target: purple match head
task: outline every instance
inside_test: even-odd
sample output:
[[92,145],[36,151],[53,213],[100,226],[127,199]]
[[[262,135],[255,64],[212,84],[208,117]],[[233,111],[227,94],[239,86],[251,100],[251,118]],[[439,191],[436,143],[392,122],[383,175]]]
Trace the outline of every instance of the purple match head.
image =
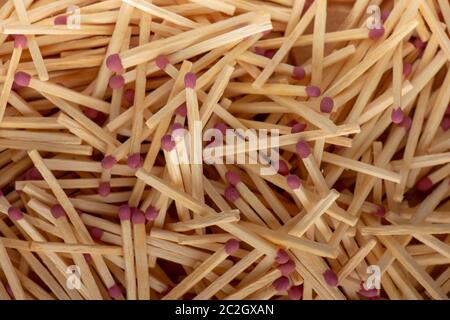
[[382,22],[384,23],[387,19],[390,16],[391,12],[390,10],[385,10],[381,11],[381,17],[380,17]]
[[175,122],[171,127],[171,133],[172,133],[177,130],[182,129],[184,129],[183,125],[181,123]]
[[150,206],[146,209],[145,214],[145,218],[149,221],[155,221],[159,214],[159,212],[155,207],[151,206]]
[[187,88],[194,89],[196,85],[196,81],[197,79],[195,74],[191,72],[190,72],[186,74],[184,78],[185,87]]
[[131,219],[133,224],[145,224],[146,220],[145,216],[142,210],[141,210],[137,208],[131,208]]
[[324,113],[331,113],[333,109],[334,105],[334,100],[330,97],[325,97],[321,100],[320,105],[320,111]]
[[131,208],[126,204],[123,205],[121,205],[118,210],[118,216],[121,221],[131,220]]
[[119,75],[117,75],[110,78],[109,83],[110,88],[115,89],[119,89],[123,87],[125,83],[123,76]]
[[404,119],[404,115],[403,110],[399,107],[394,109],[393,110],[391,114],[391,118],[392,122],[396,124],[400,124],[403,120]]
[[338,278],[334,271],[333,272],[330,268],[323,273],[323,275],[324,279],[327,284],[331,287],[336,287],[338,283]]
[[227,128],[228,130],[228,126],[223,122],[218,122],[214,125],[214,129],[215,129],[219,130],[222,134],[223,135],[227,134],[226,133]]
[[43,180],[43,178],[41,174],[37,168],[35,167],[33,167],[26,171],[25,175],[25,179],[28,180]]
[[29,84],[31,80],[31,76],[28,74],[24,72],[18,71],[20,72],[16,72],[14,76],[14,83],[15,83],[20,87],[28,87]]
[[173,140],[171,135],[169,134],[165,134],[161,139],[161,146],[165,151],[169,152],[173,150],[175,146],[175,142]]
[[226,188],[224,194],[225,197],[228,201],[233,202],[237,201],[240,197],[240,194],[238,190],[233,186],[230,186]]
[[286,180],[289,187],[294,190],[299,189],[301,185],[301,181],[298,176],[294,175],[288,175]]
[[112,168],[117,162],[117,160],[114,156],[110,155],[109,155],[107,156],[106,156],[102,159],[101,164],[102,168],[108,170]]
[[301,80],[305,78],[306,73],[304,68],[300,66],[296,66],[293,68],[293,72],[292,77],[297,80]]
[[116,284],[114,284],[114,285],[109,288],[108,287],[108,292],[110,296],[111,297],[115,299],[119,299],[122,295],[122,291],[120,287]]
[[287,276],[292,273],[295,269],[295,265],[294,261],[290,260],[287,261],[287,262],[278,266],[278,271],[279,269],[283,276]]
[[405,116],[400,125],[407,131],[409,131],[410,130],[412,125],[412,121],[411,117],[407,116]]
[[291,132],[293,134],[302,132],[306,129],[307,125],[308,124],[304,123],[298,122],[294,120],[295,122],[296,123],[292,122],[291,121],[291,125],[287,124],[292,127]]
[[83,256],[85,260],[88,264],[92,264],[93,260],[92,255],[87,253],[84,253]]
[[445,110],[445,115],[448,116],[450,116],[450,103],[447,107],[446,112]]
[[450,117],[446,116],[448,117],[444,117],[443,120],[442,120],[440,125],[443,131],[448,131],[450,128]]
[[240,242],[238,240],[234,239],[229,239],[225,244],[225,250],[228,255],[232,255],[237,252],[240,246]]
[[89,119],[93,120],[99,115],[99,111],[89,107],[85,107],[83,111],[83,112]]
[[379,217],[384,217],[386,213],[386,211],[384,207],[385,206],[378,205],[377,209],[376,210],[372,212],[372,215]]
[[289,173],[289,169],[286,162],[283,160],[279,160],[278,163],[278,173],[283,176],[287,176]]
[[273,58],[277,51],[278,50],[272,49],[267,49],[269,50],[265,50],[264,55],[266,58],[271,59]]
[[368,35],[370,39],[375,40],[380,38],[384,35],[385,31],[384,27],[382,26],[381,26],[377,28],[373,28],[369,30],[369,34]]
[[104,181],[99,184],[98,192],[101,197],[107,197],[110,193],[111,189],[111,185],[109,181]]
[[169,61],[166,56],[162,55],[158,55],[156,58],[155,62],[157,66],[160,70],[164,71],[167,66],[169,63]]
[[361,295],[362,296],[369,298],[373,298],[378,296],[379,294],[378,290],[376,288],[370,289],[361,288],[357,293]]
[[289,285],[289,280],[287,277],[283,276],[275,280],[272,284],[274,287],[278,292],[282,292],[288,289]]
[[418,181],[416,185],[416,189],[422,192],[427,192],[433,187],[433,183],[431,179],[427,176],[424,176]]
[[228,171],[227,173],[226,171],[225,177],[227,181],[230,185],[235,186],[240,182],[240,177],[238,173],[234,171]]
[[186,117],[187,115],[187,105],[185,101],[184,103],[183,103],[177,108],[175,112],[176,114],[177,115],[182,117]]
[[254,47],[254,52],[258,55],[264,56],[265,53],[265,49],[260,47]]
[[172,137],[175,141],[179,141],[184,138],[184,137],[187,133],[187,131],[181,123],[177,123],[177,122],[172,125],[171,132]]
[[58,219],[62,217],[66,216],[66,213],[63,207],[59,204],[56,204],[52,206],[50,210],[52,215],[55,219]]
[[139,153],[135,153],[130,155],[129,155],[127,160],[127,164],[130,168],[135,169],[139,168],[142,164],[142,159],[140,154]]
[[404,62],[403,65],[403,76],[406,78],[411,74],[412,70],[412,64],[410,63]]
[[125,99],[129,104],[133,104],[134,102],[135,91],[132,89],[128,89],[124,91],[123,95]]
[[15,207],[12,206],[8,208],[8,214],[10,219],[16,221],[23,219],[24,216],[22,211]]
[[320,96],[321,92],[320,88],[316,86],[313,86],[309,85],[311,86],[306,86],[305,90],[308,97],[316,97]]
[[95,228],[91,228],[88,230],[90,235],[91,235],[92,239],[97,240],[101,240],[104,231],[101,229],[97,228],[93,227]]
[[416,49],[422,50],[425,49],[426,45],[427,45],[426,42],[423,41],[419,38],[414,38],[412,42]]
[[54,21],[54,25],[67,25],[67,23],[68,17],[66,15],[63,15],[55,17]]
[[302,140],[300,140],[296,145],[296,150],[299,156],[303,159],[304,159],[310,156],[311,152],[311,149],[309,145],[306,141]]
[[27,39],[24,35],[20,34],[18,34],[13,36],[14,40],[14,48],[26,48],[27,46]]
[[284,250],[283,249],[279,249],[276,254],[275,261],[279,264],[284,264],[288,262],[289,261],[289,257],[288,253]]
[[288,289],[288,296],[290,300],[299,300],[302,298],[303,294],[303,286],[290,286],[292,287]]
[[106,66],[113,72],[121,72],[124,70],[122,62],[119,54],[113,54],[109,56],[108,56],[106,60]]

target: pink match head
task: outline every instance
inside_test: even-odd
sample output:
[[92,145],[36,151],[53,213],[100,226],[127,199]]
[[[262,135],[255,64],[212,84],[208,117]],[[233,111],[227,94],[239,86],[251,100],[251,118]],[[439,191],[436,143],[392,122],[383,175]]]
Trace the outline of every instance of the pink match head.
[[158,55],[156,58],[155,62],[157,66],[160,70],[164,71],[167,66],[169,63],[169,61],[166,56],[162,55]]
[[278,292],[282,292],[288,289],[289,285],[289,280],[287,277],[283,276],[275,280],[272,284],[274,287]]
[[298,122],[294,124],[290,127],[292,128],[291,131],[292,134],[303,132],[306,129],[307,125],[306,123],[302,123]]
[[109,56],[108,57],[106,61],[106,66],[113,72],[121,72],[124,70],[121,59],[119,54],[113,54]]
[[297,80],[301,80],[305,78],[306,73],[304,68],[300,66],[296,66],[293,68],[293,72],[292,77]]
[[30,75],[24,72],[18,71],[14,76],[14,83],[15,83],[20,87],[28,87],[29,83],[30,83],[31,77]]
[[26,181],[27,180],[43,180],[43,178],[41,174],[37,168],[35,167],[31,167],[25,174]]
[[404,62],[403,65],[403,76],[406,78],[411,74],[412,70],[412,64],[410,63]]
[[330,268],[323,273],[323,275],[324,279],[327,284],[331,287],[336,287],[338,283],[338,278],[334,271],[333,272]]
[[228,255],[232,255],[237,252],[238,248],[239,250],[240,245],[239,241],[235,239],[229,239],[225,244],[225,250]]
[[23,219],[24,215],[23,215],[22,211],[15,207],[12,207],[12,206],[8,208],[8,214],[10,219],[16,221]]
[[227,181],[230,185],[235,186],[240,182],[240,177],[238,173],[234,171],[228,171],[227,173],[226,171],[225,177]]
[[145,224],[146,220],[144,213],[140,209],[136,208],[131,208],[131,219],[134,225],[135,224]]
[[101,164],[102,168],[108,170],[112,168],[117,162],[117,160],[114,156],[110,155],[109,155],[107,156],[106,156],[102,159]]
[[54,21],[54,25],[67,25],[67,23],[68,17],[64,15],[59,16],[55,17]]
[[190,72],[186,74],[184,79],[185,87],[187,88],[194,89],[196,85],[196,81],[197,79],[195,74],[191,72]]
[[445,115],[448,116],[450,116],[450,103],[447,107],[446,112],[445,110]]
[[441,127],[443,131],[448,131],[450,128],[450,117],[447,116],[446,118],[445,116],[441,122]]
[[286,180],[289,187],[294,190],[299,189],[301,185],[301,181],[298,176],[294,175],[288,175]]
[[172,136],[169,134],[165,134],[161,139],[161,146],[165,151],[169,152],[173,150],[175,146],[175,142],[172,140]]
[[228,127],[225,123],[221,122],[217,122],[214,126],[215,129],[219,130],[222,134],[223,135],[227,134],[226,133],[226,129],[227,131]]
[[324,113],[331,113],[333,109],[334,105],[334,100],[330,97],[325,97],[321,100],[320,105],[320,111]]
[[289,261],[289,257],[288,253],[284,250],[283,249],[279,249],[277,252],[275,259],[275,261],[279,264],[284,264],[288,262]]
[[92,264],[93,260],[92,255],[87,253],[84,253],[83,256],[85,260],[88,264]]
[[308,158],[311,153],[311,149],[309,145],[306,141],[302,140],[300,140],[296,145],[296,150],[299,156],[303,159]]
[[287,261],[287,262],[278,266],[278,270],[280,270],[283,276],[287,276],[292,273],[295,269],[295,265],[294,261],[290,260]]
[[414,38],[413,42],[413,46],[414,45],[416,49],[422,50],[426,48],[427,43],[423,41],[419,38]]
[[62,217],[66,216],[66,213],[63,207],[59,204],[56,204],[52,206],[50,210],[52,215],[55,219],[58,219]]
[[128,89],[124,91],[123,95],[125,99],[129,104],[133,104],[134,102],[135,91],[132,89]]
[[142,159],[139,153],[137,153],[129,155],[127,160],[127,164],[130,168],[135,169],[139,168],[142,164]]
[[260,47],[254,47],[254,52],[259,55],[264,56],[265,52],[265,49]]
[[94,240],[101,240],[104,231],[98,228],[93,227],[95,228],[91,228],[88,230],[91,236]]
[[311,86],[306,86],[305,90],[308,97],[316,97],[320,96],[321,92],[320,88],[316,86],[313,86],[309,85]]
[[386,213],[386,211],[384,207],[385,206],[378,205],[377,210],[371,213],[375,216],[380,217],[384,217]]
[[27,39],[24,35],[20,34],[12,36],[14,37],[14,48],[25,48],[27,45]]
[[176,114],[177,115],[182,117],[186,117],[187,115],[187,105],[185,101],[184,103],[183,103],[177,108],[175,112]]
[[392,110],[391,118],[392,122],[396,124],[400,124],[403,120],[404,118],[404,114],[401,108],[399,107]]
[[418,181],[416,185],[416,189],[422,192],[427,192],[433,187],[433,183],[431,179],[427,176],[424,176]]
[[389,10],[384,10],[382,11],[381,12],[381,21],[384,23],[390,15],[391,11]]
[[369,298],[373,298],[378,296],[379,294],[378,290],[376,288],[370,289],[361,288],[358,292],[359,295]]
[[111,189],[111,185],[109,181],[104,181],[99,184],[98,192],[100,196],[105,197],[107,197],[110,193]]
[[412,125],[412,121],[411,117],[407,116],[405,116],[400,125],[407,131],[409,131],[410,130]]
[[114,285],[109,288],[108,287],[108,292],[110,296],[111,297],[115,299],[119,299],[122,295],[122,291],[120,287],[116,284],[114,284]]
[[289,169],[285,161],[283,160],[279,160],[278,163],[278,173],[283,176],[287,176],[289,173]]
[[380,38],[384,35],[385,31],[384,27],[382,26],[378,27],[380,28],[374,28],[369,30],[369,34],[368,34],[370,39],[375,40]]
[[159,214],[159,212],[155,207],[151,206],[149,206],[145,212],[145,218],[149,221],[155,221]]
[[85,107],[83,111],[83,112],[89,119],[93,120],[99,115],[99,111],[89,107]]
[[131,220],[131,208],[126,204],[123,205],[121,205],[118,210],[118,216],[121,221]]
[[175,141],[179,141],[184,138],[187,133],[187,131],[181,123],[175,123],[172,125],[171,132],[172,137]]
[[290,286],[292,287],[288,289],[288,296],[290,300],[299,300],[302,298],[303,292],[303,286]]
[[277,51],[278,50],[272,49],[268,49],[270,50],[265,50],[264,55],[266,58],[271,59],[273,58]]
[[226,199],[231,202],[234,202],[240,198],[240,194],[238,190],[233,186],[230,186],[226,188],[224,194]]
[[115,89],[119,89],[123,87],[125,83],[123,76],[119,75],[117,75],[110,78],[109,83],[110,88]]
[[177,130],[182,129],[184,128],[182,124],[177,122],[175,122],[171,127],[171,133],[172,133]]

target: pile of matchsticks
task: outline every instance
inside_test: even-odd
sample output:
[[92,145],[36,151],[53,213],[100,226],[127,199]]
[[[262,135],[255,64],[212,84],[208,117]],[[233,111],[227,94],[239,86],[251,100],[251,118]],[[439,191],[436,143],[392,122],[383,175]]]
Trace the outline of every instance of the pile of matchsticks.
[[[380,299],[449,299],[450,285],[450,5],[448,0],[102,0],[0,0],[0,299],[58,300],[75,299],[206,299],[345,300]],[[256,146],[245,132],[268,133]],[[205,150],[217,157],[207,162],[202,156]],[[202,139],[207,132],[225,136]]]

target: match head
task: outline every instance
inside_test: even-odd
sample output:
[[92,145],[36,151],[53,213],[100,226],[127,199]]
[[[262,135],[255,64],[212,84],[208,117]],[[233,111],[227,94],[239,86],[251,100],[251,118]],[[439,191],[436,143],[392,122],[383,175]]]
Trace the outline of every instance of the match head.
[[182,117],[186,117],[187,115],[187,105],[185,101],[184,103],[183,103],[177,108],[175,112],[176,114],[177,115]]
[[124,98],[129,104],[133,104],[134,102],[135,91],[132,89],[128,89],[126,90],[125,90],[123,94]]
[[283,276],[275,280],[272,284],[274,287],[278,292],[282,292],[288,289],[289,285],[289,280],[287,277]]
[[410,63],[404,62],[403,65],[403,76],[406,78],[411,74],[412,70],[412,64]]
[[278,271],[279,269],[283,276],[287,276],[292,273],[295,269],[295,265],[294,261],[290,260],[287,261],[287,262],[278,266]]
[[277,252],[275,259],[275,261],[279,264],[284,264],[288,262],[289,261],[289,257],[288,253],[284,250],[283,249],[279,249]]
[[106,65],[109,70],[113,72],[122,72],[124,69],[121,59],[119,54],[113,54],[109,56],[108,57],[106,61]]
[[416,185],[416,189],[422,192],[427,192],[433,187],[433,183],[431,179],[427,176],[424,176],[418,181]]
[[233,186],[230,186],[226,188],[224,194],[225,197],[228,201],[233,202],[237,201],[240,197],[240,194],[238,190]]
[[93,120],[99,115],[99,111],[89,107],[85,107],[83,111],[83,112],[89,119]]
[[288,289],[288,296],[290,300],[299,300],[302,298],[303,292],[303,286],[292,286],[292,287]]
[[323,273],[323,275],[324,279],[327,284],[331,287],[336,287],[338,283],[338,278],[334,271],[333,272],[330,268]]
[[442,130],[446,132],[447,131],[450,129],[450,117],[446,116],[448,117],[444,117],[443,120],[442,120],[440,125],[441,125]]
[[129,155],[127,160],[127,164],[130,168],[135,169],[139,168],[142,164],[142,159],[140,153],[137,153]]
[[227,173],[226,171],[225,177],[227,181],[230,185],[235,186],[240,182],[240,177],[238,173],[234,171],[228,171]]
[[385,31],[384,27],[383,26],[379,26],[381,27],[371,29],[369,30],[369,34],[368,34],[370,39],[375,40],[380,38],[384,35]]
[[426,48],[427,43],[423,41],[419,38],[414,38],[414,40],[412,42],[416,49],[422,50]]
[[404,114],[401,108],[399,107],[392,110],[391,118],[392,122],[396,124],[400,124],[403,120],[404,118]]
[[155,208],[153,206],[149,206],[145,212],[145,218],[149,221],[155,221],[159,214],[159,211]]
[[361,295],[362,296],[369,298],[373,298],[378,296],[379,294],[378,290],[376,288],[370,289],[365,289],[363,286],[357,293]]
[[385,10],[381,11],[381,17],[380,17],[382,22],[384,23],[387,19],[390,16],[391,12],[390,10]]
[[111,185],[109,181],[104,181],[106,182],[101,182],[99,185],[98,192],[101,197],[107,197],[110,193],[111,189]]
[[14,83],[15,83],[20,87],[28,87],[29,83],[30,83],[31,77],[30,75],[24,72],[18,71],[20,72],[16,72],[14,76]]
[[379,217],[384,217],[386,213],[386,211],[384,207],[385,206],[378,205],[377,209],[376,210],[372,212],[372,215]]
[[12,206],[8,208],[8,215],[11,220],[17,221],[23,219],[24,216],[22,211],[15,207]]
[[59,16],[55,17],[54,21],[54,25],[67,25],[67,23],[68,17],[64,15]]
[[161,139],[161,145],[162,149],[168,152],[172,151],[175,147],[175,143],[172,139],[172,136],[169,134],[165,134]]
[[320,96],[321,92],[320,88],[316,86],[306,86],[305,90],[308,97],[316,97]]
[[274,49],[269,49],[264,51],[264,56],[269,59],[272,59],[276,53],[278,51]]
[[187,132],[182,124],[177,122],[173,124],[171,128],[171,132],[172,138],[176,141],[180,141],[187,133]]
[[450,104],[449,104],[446,109],[445,114],[446,116],[450,116]]
[[131,218],[131,208],[126,204],[119,206],[118,213],[119,219],[122,221],[130,220]]
[[264,48],[258,47],[254,47],[254,52],[258,55],[264,56],[265,50]]
[[93,227],[88,230],[90,235],[91,235],[92,239],[99,241],[102,238],[104,231],[101,229]]
[[295,66],[293,69],[293,72],[292,77],[297,80],[301,80],[305,78],[306,73],[303,67],[299,66]]
[[13,36],[14,40],[14,48],[26,48],[27,46],[27,39],[24,35],[20,34]]
[[288,175],[286,180],[289,187],[294,190],[299,189],[301,185],[301,181],[298,176],[294,175]]
[[190,72],[186,74],[184,78],[185,87],[187,88],[194,89],[196,85],[196,81],[197,79],[195,74],[191,72]]
[[334,100],[330,97],[323,97],[320,103],[320,111],[324,113],[331,113],[333,109],[334,105]]
[[117,160],[114,156],[110,155],[106,156],[105,156],[101,162],[101,164],[102,168],[108,170],[112,168],[117,162]]
[[223,122],[218,122],[214,125],[214,129],[216,129],[220,131],[222,135],[225,135],[228,128],[227,124],[226,124]]
[[307,125],[306,123],[301,123],[295,120],[288,122],[288,126],[292,127],[291,128],[291,133],[293,134],[297,133],[302,132],[306,129]]
[[63,207],[59,204],[56,204],[52,206],[50,210],[52,215],[55,219],[58,219],[62,217],[66,216],[66,213]]
[[123,87],[125,83],[125,81],[124,77],[120,75],[117,75],[110,78],[109,83],[110,88],[115,89],[119,89]]
[[131,208],[132,216],[131,214],[131,219],[133,224],[145,224],[146,220],[144,213],[140,209],[136,208]]
[[234,239],[229,239],[225,244],[225,250],[228,255],[232,255],[237,252],[240,246],[240,244],[238,240]]
[[409,131],[410,130],[412,125],[412,121],[411,117],[407,116],[406,115],[400,124],[406,131]]
[[285,161],[283,160],[279,160],[278,163],[278,173],[283,176],[287,176],[289,173],[289,169]]
[[160,70],[164,71],[167,66],[169,63],[169,61],[166,56],[162,55],[158,55],[156,58],[155,62],[157,66]]
[[296,145],[296,150],[299,156],[303,159],[304,159],[310,156],[311,152],[311,149],[309,145],[306,141],[302,140],[300,140]]
[[110,296],[111,297],[115,299],[119,299],[122,295],[122,291],[120,287],[116,284],[114,284],[114,285],[109,288],[108,287],[108,292]]
[[33,167],[26,171],[25,176],[26,180],[43,180],[43,178],[41,174],[37,168],[35,167]]
[[87,253],[84,253],[83,256],[85,260],[88,264],[92,264],[93,260],[92,255]]

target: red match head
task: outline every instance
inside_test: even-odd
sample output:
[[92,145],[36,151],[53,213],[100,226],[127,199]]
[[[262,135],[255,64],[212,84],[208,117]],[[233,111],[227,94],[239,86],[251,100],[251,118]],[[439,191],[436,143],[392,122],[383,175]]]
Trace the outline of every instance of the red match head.
[[238,240],[234,239],[229,239],[225,244],[225,250],[228,255],[231,255],[237,252],[240,246],[240,244]]
[[173,140],[171,135],[169,134],[165,134],[161,139],[161,146],[165,151],[169,152],[173,150],[175,146],[175,142]]
[[278,266],[278,270],[280,270],[283,276],[287,276],[292,273],[295,269],[295,264],[292,260],[288,260],[287,262]]
[[196,81],[197,79],[195,74],[191,72],[190,72],[186,74],[184,79],[185,87],[187,88],[194,89],[196,85]]
[[297,133],[302,132],[306,129],[307,125],[308,124],[304,123],[296,122],[291,125],[291,133],[293,134]]
[[83,111],[83,112],[89,119],[93,120],[99,115],[99,111],[89,107],[85,107]]
[[383,26],[378,27],[380,28],[374,28],[369,30],[369,38],[374,40],[377,39],[381,38],[384,35],[385,31],[385,30]]
[[320,88],[316,86],[307,86],[305,89],[306,93],[308,97],[316,97],[320,96],[321,92]]
[[158,55],[156,58],[155,62],[157,66],[160,70],[164,71],[167,66],[169,63],[169,61],[166,56],[162,55]]
[[108,287],[108,292],[111,297],[115,299],[119,299],[122,295],[122,291],[120,287],[116,284],[114,284],[114,285],[109,288]]
[[124,91],[123,95],[125,99],[129,104],[133,104],[134,102],[135,91],[132,89],[128,89]]
[[327,284],[331,287],[336,287],[338,283],[338,278],[334,271],[333,272],[330,268],[323,273],[323,275],[324,279]]
[[288,296],[290,300],[299,300],[302,298],[303,292],[303,286],[292,286],[292,287],[288,289]]
[[220,131],[222,135],[225,135],[228,128],[227,124],[226,124],[222,122],[218,122],[214,125],[214,129],[216,129]]
[[410,130],[412,125],[412,121],[411,117],[407,116],[405,116],[400,124],[407,132]]
[[146,220],[144,213],[140,209],[136,208],[131,208],[131,219],[134,225],[135,224],[145,224]]
[[442,130],[446,132],[447,131],[450,129],[450,117],[447,116],[443,118],[440,125],[442,129]]
[[410,63],[404,62],[403,65],[403,75],[405,78],[409,76],[411,74],[412,70],[412,64]]
[[50,210],[52,215],[55,219],[58,219],[62,217],[66,216],[66,213],[63,207],[59,204],[56,204],[52,206]]
[[301,181],[298,176],[294,175],[288,175],[286,180],[289,187],[294,190],[299,189],[301,185]]
[[385,10],[381,11],[381,17],[380,17],[382,22],[384,23],[388,18],[390,16],[391,12],[390,10]]
[[331,113],[333,109],[334,105],[334,100],[330,97],[325,97],[321,100],[320,105],[320,111],[324,113]]
[[226,188],[224,194],[226,199],[231,202],[234,202],[240,198],[240,194],[238,190],[233,186],[230,186]]
[[21,34],[20,34],[12,36],[14,37],[14,48],[26,48],[27,46],[27,38],[23,35]]
[[8,208],[8,215],[11,220],[17,221],[23,219],[24,215],[23,215],[22,211],[15,207],[12,207],[12,206]]
[[424,176],[417,182],[416,187],[419,191],[423,192],[427,192],[433,187],[433,183],[431,179],[427,176]]
[[26,181],[27,180],[43,180],[43,178],[41,174],[37,168],[35,167],[31,167],[25,174]]
[[104,231],[98,228],[94,228],[96,227],[88,229],[91,236],[94,240],[101,240]]
[[28,87],[29,84],[31,80],[31,76],[28,74],[24,72],[18,71],[14,76],[14,83],[15,83],[20,87]]
[[305,77],[306,73],[303,67],[299,66],[295,66],[293,69],[293,72],[292,77],[297,80],[301,80]]
[[105,197],[107,197],[110,193],[111,189],[111,185],[109,181],[104,181],[99,184],[98,192],[100,196]]
[[277,164],[278,164],[278,173],[283,176],[287,176],[289,173],[289,169],[287,163],[283,160],[279,160]]
[[131,218],[131,208],[126,204],[119,206],[118,213],[119,219],[122,221],[130,220]]
[[159,212],[155,207],[151,206],[150,207],[149,206],[145,212],[145,218],[149,221],[155,221],[159,214]]
[[54,25],[67,25],[67,23],[68,17],[64,15],[59,16],[55,17],[54,21]]
[[289,285],[289,280],[287,277],[283,276],[274,281],[272,285],[273,285],[275,289],[279,292],[282,292],[288,289]]
[[112,168],[117,162],[117,159],[113,156],[109,155],[105,157],[104,157],[101,163],[102,168],[108,170]]
[[142,164],[142,159],[139,153],[137,153],[129,155],[127,160],[127,164],[130,168],[135,169],[139,168]]
[[106,66],[113,72],[121,72],[124,70],[121,59],[119,54],[113,54],[109,56],[108,57],[106,61]]
[[283,264],[289,261],[289,257],[288,253],[284,250],[283,249],[279,249],[277,252],[275,259],[275,261],[279,264]]
[[228,171],[227,173],[226,171],[225,177],[227,181],[230,185],[235,186],[240,182],[240,177],[238,173],[234,171]]
[[109,83],[110,88],[115,89],[119,89],[123,87],[125,83],[123,76],[119,75],[117,75],[110,78]]
[[372,212],[373,215],[379,217],[384,217],[386,213],[386,211],[384,207],[384,206],[379,205],[376,211]]
[[296,145],[296,150],[299,156],[303,159],[308,158],[311,153],[311,149],[309,145],[306,141],[302,140],[300,140]]
[[401,124],[404,118],[404,114],[401,108],[399,107],[394,109],[393,110],[391,115],[391,119],[393,123],[397,124]]

